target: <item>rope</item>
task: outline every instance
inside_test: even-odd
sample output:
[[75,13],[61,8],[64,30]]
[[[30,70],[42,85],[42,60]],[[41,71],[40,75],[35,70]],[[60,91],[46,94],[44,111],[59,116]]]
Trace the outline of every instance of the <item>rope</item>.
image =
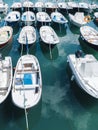
[[[26,130],[29,130],[28,119],[26,108],[25,101],[26,101],[25,94],[25,88],[24,90],[24,106],[25,114],[26,126]],[[23,68],[23,64],[22,63],[22,68]],[[24,84],[22,84],[23,86],[24,89]],[[24,82],[23,81],[23,83],[24,83]],[[23,70],[23,69],[22,69],[22,70]]]
[[50,56],[51,60],[52,58],[52,53],[51,48],[51,44],[49,44]]
[[26,124],[26,130],[29,130],[28,119],[26,108],[24,103],[25,110],[25,114]]

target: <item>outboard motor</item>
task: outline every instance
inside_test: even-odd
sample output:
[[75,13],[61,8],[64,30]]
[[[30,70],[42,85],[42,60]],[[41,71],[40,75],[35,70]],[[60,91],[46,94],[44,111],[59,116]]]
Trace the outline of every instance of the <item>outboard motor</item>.
[[77,50],[75,53],[76,58],[80,58],[82,55],[82,50]]

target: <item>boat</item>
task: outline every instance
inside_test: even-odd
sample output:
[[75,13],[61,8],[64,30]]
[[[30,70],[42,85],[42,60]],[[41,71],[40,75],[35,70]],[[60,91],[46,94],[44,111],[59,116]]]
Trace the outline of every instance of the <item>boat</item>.
[[98,31],[93,28],[94,27],[86,26],[82,26],[80,29],[80,35],[83,41],[85,41],[87,44],[95,49],[98,49]]
[[74,54],[69,54],[67,58],[68,62],[73,74],[72,79],[75,79],[80,88],[82,89],[88,94],[93,97],[98,99],[98,68],[97,70],[98,66],[98,62],[96,58],[92,55],[91,54],[87,54],[84,56],[82,56],[80,51],[78,51]]
[[40,1],[39,1],[37,2],[36,2],[34,7],[35,7],[36,12],[42,12],[44,9],[44,3]]
[[67,2],[67,3],[70,8],[73,8],[73,12],[77,12],[79,8],[79,4],[78,3],[73,1],[71,1]]
[[52,12],[51,14],[51,18],[54,23],[63,24],[67,24],[68,22],[68,21],[61,13],[56,11],[57,12]]
[[97,24],[98,22],[98,12],[94,12],[94,20]]
[[23,12],[28,11],[33,11],[34,5],[34,3],[28,0],[25,0],[22,5],[23,9]]
[[0,28],[0,48],[4,47],[6,44],[10,43],[10,42],[12,39],[13,32],[13,28],[9,26],[4,26]]
[[36,17],[37,23],[40,24],[47,24],[51,23],[51,19],[49,15],[47,14],[49,13],[43,12],[37,12]]
[[59,43],[59,39],[57,35],[53,29],[52,27],[48,26],[41,26],[40,29],[40,34],[41,40],[45,43],[49,45],[49,44],[54,45]]
[[2,0],[0,0],[0,13],[2,13],[6,14],[8,12],[8,8],[9,8],[7,3],[6,3]]
[[21,45],[27,45],[27,41],[29,46],[30,45],[36,42],[36,31],[34,27],[32,26],[24,26],[20,32],[19,36],[18,41]]
[[84,17],[84,12],[76,12],[74,15],[70,13],[69,14],[69,19],[72,24],[78,27],[84,26],[85,25],[91,21],[91,17],[89,15],[85,16]]
[[27,11],[23,13],[21,17],[22,24],[27,25],[31,25],[35,23],[35,16],[34,12],[28,11]]
[[13,11],[19,11],[21,14],[22,8],[22,3],[20,2],[15,2],[11,5],[10,9]]
[[88,3],[84,2],[80,2],[78,3],[79,7],[79,11],[89,13],[90,10],[89,5]]
[[9,12],[5,18],[5,23],[6,21],[7,25],[12,26],[14,26],[19,23],[20,19],[20,12],[18,11],[13,11]]
[[12,80],[12,75],[13,77],[12,72],[13,69],[12,68],[12,60],[10,56],[5,56],[4,60],[1,53],[0,55],[0,104],[4,102],[7,98],[11,90]]
[[63,13],[69,13],[73,12],[73,7],[69,6],[68,6],[67,2],[59,2],[57,3],[58,7],[58,10]]
[[57,4],[52,2],[45,2],[45,11],[48,13],[54,12],[57,8]]
[[36,105],[37,105],[41,98],[42,92],[42,79],[40,66],[38,60],[35,56],[28,54],[26,55],[24,55],[20,57],[16,65],[16,67],[15,71],[12,85],[12,89],[11,93],[12,101],[16,106],[22,109],[28,109],[35,106]]

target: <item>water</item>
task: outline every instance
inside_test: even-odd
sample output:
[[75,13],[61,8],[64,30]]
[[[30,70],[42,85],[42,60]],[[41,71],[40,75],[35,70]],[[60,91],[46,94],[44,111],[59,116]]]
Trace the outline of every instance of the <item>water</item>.
[[[51,60],[49,48],[46,46],[40,43],[38,30],[37,29],[38,36],[36,44],[30,48],[29,53],[34,55],[38,58],[41,68],[42,73],[43,85],[42,98],[38,105],[33,108],[30,109],[28,113],[29,126],[29,130],[98,130],[98,101],[87,94],[81,90],[75,82],[75,81],[71,82],[71,75],[72,75],[69,67],[67,63],[67,55],[74,52],[79,49],[82,49],[83,52],[93,54],[98,60],[98,52],[88,46],[83,42],[79,39],[79,29],[75,27],[68,25],[67,28],[56,28],[54,27],[59,37],[60,41],[60,43],[53,48],[52,49],[52,58]],[[24,111],[14,106],[11,100],[11,95],[9,95],[9,97],[6,102],[0,105],[0,130],[26,130],[25,118],[25,114]],[[17,62],[17,61],[21,54],[21,50],[19,48],[19,44],[17,40],[19,34],[20,28],[14,28],[13,42],[1,50],[0,51],[4,56],[9,55],[12,57],[13,62],[13,66],[14,68]],[[91,21],[90,25],[98,30],[98,27]],[[4,0],[10,5],[11,5],[13,1],[11,0]]]

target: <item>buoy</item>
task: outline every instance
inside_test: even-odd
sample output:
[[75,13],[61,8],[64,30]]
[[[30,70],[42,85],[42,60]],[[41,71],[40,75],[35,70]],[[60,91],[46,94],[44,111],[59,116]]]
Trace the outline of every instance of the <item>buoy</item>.
[[85,16],[84,19],[85,22],[90,22],[91,21],[91,17],[88,15],[89,16]]

